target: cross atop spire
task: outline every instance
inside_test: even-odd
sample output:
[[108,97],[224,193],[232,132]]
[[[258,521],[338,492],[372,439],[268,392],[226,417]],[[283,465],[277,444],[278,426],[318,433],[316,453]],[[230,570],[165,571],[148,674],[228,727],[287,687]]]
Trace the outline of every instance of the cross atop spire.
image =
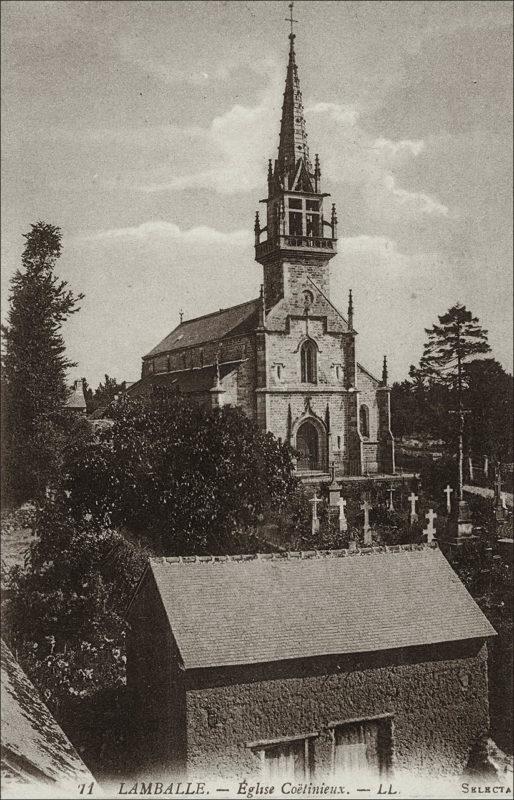
[[290,34],[290,38],[294,39],[295,33],[294,35],[293,25],[298,22],[297,20],[293,19],[293,14],[294,0],[293,0],[289,3],[290,15],[288,18],[285,18],[286,21],[290,22],[291,28]]

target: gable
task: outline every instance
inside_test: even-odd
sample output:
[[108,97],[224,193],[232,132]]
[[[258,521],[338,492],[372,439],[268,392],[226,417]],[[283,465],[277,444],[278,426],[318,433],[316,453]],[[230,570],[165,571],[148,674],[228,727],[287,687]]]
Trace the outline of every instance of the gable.
[[410,545],[399,548],[377,548],[374,552],[357,551],[356,555],[348,555],[348,551],[304,554],[264,554],[259,556],[167,558],[149,560],[151,569],[186,669],[256,663],[328,655],[376,651],[462,640],[494,635],[494,630],[438,549],[421,545]]

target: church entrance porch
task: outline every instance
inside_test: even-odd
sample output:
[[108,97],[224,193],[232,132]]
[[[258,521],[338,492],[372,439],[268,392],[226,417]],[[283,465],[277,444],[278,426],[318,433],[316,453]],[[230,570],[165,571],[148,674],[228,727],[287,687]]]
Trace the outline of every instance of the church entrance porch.
[[327,469],[325,462],[325,450],[323,437],[323,433],[313,420],[308,419],[303,422],[298,429],[296,437],[296,450],[298,451],[297,464],[297,470],[303,472],[316,472],[323,471]]

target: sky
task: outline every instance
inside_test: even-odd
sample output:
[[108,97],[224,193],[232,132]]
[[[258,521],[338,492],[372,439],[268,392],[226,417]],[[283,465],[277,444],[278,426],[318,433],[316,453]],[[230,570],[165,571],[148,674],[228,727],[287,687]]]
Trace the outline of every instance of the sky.
[[[2,310],[5,319],[11,274],[19,267],[25,234],[38,219],[61,227],[64,249],[55,271],[74,291],[86,294],[79,311],[63,328],[69,357],[78,362],[69,379],[84,376],[94,388],[106,373],[120,380],[138,380],[142,357],[178,324],[180,308],[186,320],[258,296],[263,270],[253,259],[253,221],[266,190],[267,159],[276,157],[288,48],[287,2],[241,1],[110,2],[2,2]],[[456,301],[467,305],[488,331],[493,356],[512,372],[512,6],[510,2],[301,2],[295,3],[296,51],[311,153],[320,153],[323,191],[330,192],[338,210],[338,254],[331,262],[331,299],[345,313],[349,288],[353,289],[358,360],[379,375],[383,354],[388,354],[390,379],[402,380],[421,355],[428,328]]]

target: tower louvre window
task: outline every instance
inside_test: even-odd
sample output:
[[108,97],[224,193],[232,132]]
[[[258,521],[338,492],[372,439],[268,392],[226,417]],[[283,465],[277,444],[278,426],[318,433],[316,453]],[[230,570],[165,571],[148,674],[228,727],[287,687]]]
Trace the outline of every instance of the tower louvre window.
[[289,235],[294,236],[303,236],[302,214],[297,212],[289,212]]
[[303,344],[300,351],[301,365],[301,383],[317,383],[317,356],[315,344],[311,341],[307,340]]

